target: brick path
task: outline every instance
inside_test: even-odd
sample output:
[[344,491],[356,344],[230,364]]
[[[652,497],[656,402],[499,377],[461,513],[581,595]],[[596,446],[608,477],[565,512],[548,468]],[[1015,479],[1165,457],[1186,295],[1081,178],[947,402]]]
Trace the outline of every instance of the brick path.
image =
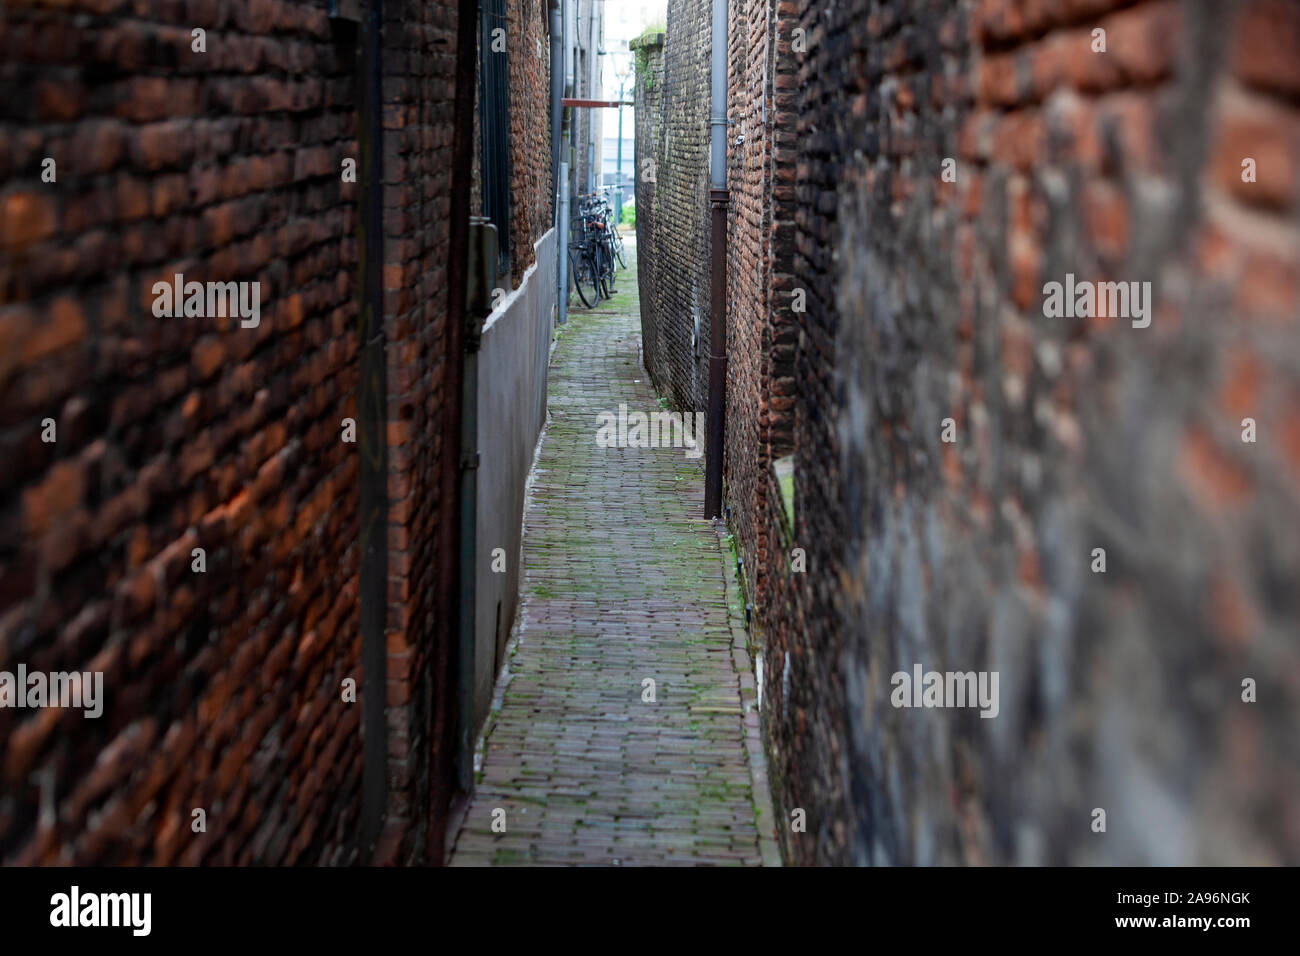
[[[755,864],[778,862],[750,674],[733,582],[728,580],[717,533],[702,517],[703,458],[687,459],[681,449],[603,449],[594,443],[599,411],[658,410],[654,392],[639,359],[639,324],[634,261],[618,276],[621,294],[594,313],[572,313],[551,359],[548,426],[533,479],[525,520],[523,595],[517,642],[497,689],[477,788],[455,848],[452,864]],[[644,678],[654,679],[656,703],[642,702]],[[491,831],[495,808],[504,809],[506,833]]]

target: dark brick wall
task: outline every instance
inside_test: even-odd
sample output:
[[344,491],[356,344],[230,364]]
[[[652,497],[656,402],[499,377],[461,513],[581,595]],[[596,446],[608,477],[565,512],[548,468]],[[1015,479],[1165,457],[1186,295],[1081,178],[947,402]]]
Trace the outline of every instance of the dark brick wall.
[[[773,182],[766,280],[733,274],[762,260],[763,221],[754,208],[754,41],[762,7],[732,5],[731,114],[748,125],[729,130],[732,264],[727,498],[744,553],[759,556],[764,726],[788,859],[802,863],[1296,863],[1297,711],[1294,581],[1300,558],[1288,532],[1300,517],[1300,267],[1295,148],[1300,121],[1300,8],[1288,3],[1108,2],[1046,4],[855,1],[834,6],[778,4],[768,14],[775,37],[775,90],[793,89],[789,128],[775,111],[766,176]],[[795,516],[790,545],[807,550],[808,574],[789,574],[776,495],[747,466],[783,446],[762,424],[780,392],[781,335],[793,321]],[[912,667],[1000,672],[1000,715],[983,721],[971,710],[904,710],[890,706],[891,674]],[[1120,319],[1046,319],[1042,286],[1070,272],[1090,281],[1152,281],[1156,312],[1145,330]],[[657,347],[655,381],[683,380],[692,364]],[[782,209],[783,136],[797,157],[792,215]],[[786,312],[784,282],[805,291],[807,312]],[[641,295],[658,306],[675,287],[665,276]],[[1242,678],[1259,681],[1259,703],[1241,702]],[[1241,158],[1257,159],[1258,182],[1241,182]],[[1242,418],[1257,420],[1258,443],[1240,441]],[[788,831],[794,808],[807,811],[807,833]],[[1106,29],[1107,53],[1090,51],[1093,28]],[[1093,808],[1107,810],[1107,833],[1091,832]],[[941,182],[942,161],[956,159],[957,182]],[[943,418],[954,419],[956,443],[940,441]],[[1097,548],[1106,548],[1107,572],[1090,569]],[[778,237],[792,220],[790,259]]]
[[[0,857],[12,862],[188,863],[331,862],[342,859],[358,815],[360,705],[341,705],[340,682],[358,668],[356,446],[340,442],[342,419],[355,416],[355,186],[340,182],[340,161],[357,153],[350,47],[333,38],[323,5],[265,3],[145,6],[127,20],[118,5],[88,2],[57,11],[9,6],[3,45],[0,294],[0,434],[4,460],[0,527],[0,667],[103,670],[107,703],[98,721],[75,712],[0,710]],[[246,330],[230,319],[154,318],[152,284],[176,272],[191,280],[261,280],[261,326]],[[207,28],[207,53],[191,52],[192,27]],[[207,834],[191,833],[191,809],[206,809]],[[57,443],[40,442],[41,420],[57,421]],[[206,549],[207,572],[191,572],[193,547]],[[55,158],[57,181],[41,182],[41,161]]]
[[[826,270],[809,257],[804,277],[835,291],[821,327],[834,334],[835,417],[843,523],[808,531],[835,535],[843,599],[838,607],[850,801],[848,859],[877,862],[1210,863],[1300,861],[1296,810],[1298,693],[1283,675],[1300,665],[1293,634],[1300,608],[1292,588],[1300,556],[1281,529],[1300,519],[1300,457],[1295,454],[1300,345],[1295,166],[1277,138],[1295,137],[1300,11],[1294,4],[1102,3],[1048,7],[986,2],[959,7],[914,2],[873,6],[863,32],[834,17],[804,68],[811,99],[800,128],[825,131],[834,157],[800,185],[802,241],[840,250]],[[888,705],[888,674],[918,661],[939,670],[999,670],[1002,712],[992,721],[961,711],[906,711]],[[1042,286],[1070,272],[1096,280],[1152,281],[1156,307],[1149,329],[1118,319],[1045,319]],[[813,106],[835,63],[846,64],[837,105]],[[1241,183],[1241,157],[1260,160],[1259,183]],[[939,183],[942,157],[958,159],[958,183]],[[1260,704],[1241,702],[1241,679],[1260,681]],[[1257,419],[1260,443],[1241,443],[1242,417]],[[939,442],[942,418],[955,419],[957,442]],[[1107,573],[1089,570],[1095,547],[1107,549]],[[1096,807],[1108,812],[1106,835],[1089,828]],[[1092,29],[1106,30],[1107,53],[1091,52]],[[818,856],[839,856],[833,832]]]
[[[439,851],[447,795],[451,588],[455,499],[459,327],[465,244],[451,224],[467,218],[472,168],[456,134],[459,5],[395,0],[385,4],[382,168],[384,231],[382,326],[386,343],[387,528],[359,526],[360,445],[342,442],[343,419],[359,417],[358,184],[341,182],[342,159],[357,158],[357,28],[330,22],[323,3],[136,4],[80,0],[58,11],[11,3],[1,35],[0,174],[0,611],[0,670],[103,670],[106,702],[97,721],[73,711],[0,709],[0,861],[27,863],[281,863],[412,862]],[[388,579],[386,621],[387,814],[378,850],[358,849],[362,765],[359,565],[365,539],[386,534]],[[543,27],[537,6],[515,4],[524,56],[539,66],[519,70],[517,228],[535,232],[549,219],[549,130],[528,126],[545,98],[547,62],[530,38]],[[154,318],[152,283],[178,271],[188,280],[261,281],[260,327],[221,318]],[[206,53],[191,51],[192,28],[206,28]],[[343,679],[357,680],[358,703],[342,702]],[[206,573],[191,571],[193,547],[206,548]],[[192,809],[205,809],[207,833],[191,832]],[[44,418],[57,422],[57,443],[40,441]],[[41,181],[44,157],[56,159],[57,181]]]
[[457,4],[407,1],[386,6],[384,101],[386,107],[384,161],[384,331],[386,338],[388,513],[387,703],[388,747],[386,820],[374,861],[385,863],[418,862],[441,847],[442,832],[427,833],[426,826],[445,827],[445,791],[435,792],[452,768],[448,751],[452,702],[444,697],[452,688],[449,677],[452,609],[442,573],[449,555],[457,553],[447,499],[454,488],[458,450],[444,448],[446,428],[458,429],[458,421],[448,422],[449,389],[460,388],[455,355],[460,338],[447,319],[452,285],[463,283],[463,256],[458,258],[449,229],[455,208],[455,88],[458,42]]

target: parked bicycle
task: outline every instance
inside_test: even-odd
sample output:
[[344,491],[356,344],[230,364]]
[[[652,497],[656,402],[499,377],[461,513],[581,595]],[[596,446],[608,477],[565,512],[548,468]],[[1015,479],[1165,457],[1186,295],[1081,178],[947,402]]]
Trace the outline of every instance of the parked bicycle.
[[600,252],[595,236],[587,234],[586,229],[581,229],[577,239],[569,242],[569,257],[573,285],[584,307],[593,308],[602,298],[603,279],[602,268],[599,260]]
[[601,189],[601,197],[602,206],[610,236],[612,253],[617,260],[619,268],[627,269],[624,247],[619,229],[618,214],[610,200],[610,194],[614,191],[614,186],[606,186]]
[[569,251],[573,284],[584,306],[591,309],[603,298],[610,298],[615,290],[615,268],[626,268],[626,259],[621,237],[618,233],[613,207],[607,196],[600,193],[579,195],[577,212],[572,221]]

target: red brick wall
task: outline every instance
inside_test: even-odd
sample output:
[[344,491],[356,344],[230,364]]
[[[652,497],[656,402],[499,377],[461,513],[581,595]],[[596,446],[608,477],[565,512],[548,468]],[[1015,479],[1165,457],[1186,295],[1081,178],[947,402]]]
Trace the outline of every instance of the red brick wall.
[[451,399],[459,388],[459,332],[448,319],[452,296],[464,287],[465,254],[450,232],[450,223],[470,214],[465,196],[457,205],[455,108],[458,47],[457,4],[408,1],[394,6],[385,26],[385,195],[384,332],[387,340],[388,594],[387,622],[388,810],[376,862],[418,862],[441,849],[452,760],[453,707],[451,682],[454,592],[449,592],[445,567],[456,553],[454,505],[459,450],[444,443],[459,430],[458,404]]
[[754,570],[749,582],[756,598],[765,586],[771,543],[750,521],[755,513],[761,514],[770,487],[766,477],[772,463],[768,436],[773,415],[769,402],[770,313],[771,165],[770,125],[767,119],[772,111],[770,76],[770,25],[767,0],[734,3],[730,9],[728,117],[731,141],[727,177],[729,189],[727,354],[736,358],[728,363],[727,397],[731,413],[726,420],[726,444],[748,453],[724,458],[727,497],[745,501],[748,507],[732,511],[747,569]]
[[796,89],[795,62],[789,55],[790,10],[779,13],[764,0],[754,0],[731,7],[728,112],[731,133],[728,160],[730,198],[728,252],[728,385],[727,447],[739,450],[724,461],[728,498],[746,503],[731,514],[745,561],[746,576],[754,606],[766,610],[770,576],[788,571],[789,531],[771,464],[791,452],[797,388],[792,364],[797,337],[790,271],[794,253],[793,213],[796,152],[793,132]]
[[[382,327],[386,341],[387,541],[387,820],[379,850],[359,847],[362,762],[359,594],[359,445],[342,442],[343,419],[358,418],[358,185],[341,181],[341,160],[357,157],[357,28],[329,21],[324,4],[277,2],[135,6],[77,0],[68,10],[10,4],[0,50],[0,374],[0,670],[103,670],[106,703],[97,721],[76,711],[0,709],[0,861],[29,863],[331,863],[436,859],[448,800],[451,637],[458,414],[459,301],[462,297],[471,156],[456,144],[459,5],[450,2],[385,4]],[[244,330],[234,319],[154,318],[152,283],[177,272],[189,280],[261,281],[261,326]],[[191,571],[191,548],[206,548],[206,573]],[[191,51],[193,27],[206,28],[206,53]],[[342,702],[343,679],[357,681],[358,703]],[[40,441],[44,418],[57,422],[57,442]],[[55,182],[40,178],[45,156],[57,160]],[[206,833],[191,831],[193,809],[206,811]],[[533,214],[545,204],[549,188],[522,205]]]
[[[509,92],[510,216],[510,286],[516,289],[526,271],[535,261],[533,246],[551,226],[553,201],[550,144],[550,41],[547,0],[508,0],[505,52],[496,54],[508,57]],[[482,215],[481,137],[478,92],[482,87],[476,85],[472,214]]]
[[[359,705],[341,705],[340,682],[358,671],[356,446],[340,442],[342,419],[355,415],[355,186],[340,182],[340,160],[357,152],[349,49],[333,41],[323,5],[261,3],[140,8],[134,18],[102,18],[120,5],[89,2],[56,11],[9,5],[3,48],[0,171],[0,438],[6,463],[0,483],[0,668],[103,670],[107,703],[98,721],[75,712],[0,710],[0,858],[13,862],[187,863],[332,862],[346,857],[357,816]],[[153,282],[179,271],[192,280],[260,280],[261,326],[245,330],[232,320],[153,317]],[[207,53],[191,52],[191,27],[207,28]],[[191,832],[191,809],[206,809],[207,833]],[[41,420],[57,421],[57,443],[40,442]],[[207,572],[191,572],[193,547],[206,549]],[[41,161],[56,160],[57,181],[41,182]],[[71,20],[76,12],[102,15],[87,24]]]
[[512,250],[512,280],[516,287],[535,259],[533,246],[552,226],[552,183],[550,129],[550,41],[548,29],[547,0],[515,0],[508,3],[510,64],[510,117]]

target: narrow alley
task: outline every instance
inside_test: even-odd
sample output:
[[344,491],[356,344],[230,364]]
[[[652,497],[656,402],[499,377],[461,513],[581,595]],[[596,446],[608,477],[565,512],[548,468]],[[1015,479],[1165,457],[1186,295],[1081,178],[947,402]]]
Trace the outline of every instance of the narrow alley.
[[[197,869],[724,865],[802,867],[1280,867],[1300,860],[1300,0],[14,0],[5,0],[0,28],[0,867]],[[366,893],[406,884],[473,883],[458,874],[370,875]],[[901,889],[877,902],[928,918],[935,894]],[[1014,897],[969,876],[945,900]],[[1058,908],[1082,897],[1034,887]],[[158,914],[191,915],[160,896]]]
[[[543,435],[525,512],[520,626],[493,703],[477,786],[453,858],[453,864],[779,864],[741,608],[714,526],[701,516],[702,462],[675,448],[602,448],[594,442],[596,416],[605,410],[659,408],[639,357],[640,319],[633,250],[616,295],[589,312],[571,311],[552,354],[548,400],[551,417]],[[647,680],[654,681],[654,701],[647,701]]]

